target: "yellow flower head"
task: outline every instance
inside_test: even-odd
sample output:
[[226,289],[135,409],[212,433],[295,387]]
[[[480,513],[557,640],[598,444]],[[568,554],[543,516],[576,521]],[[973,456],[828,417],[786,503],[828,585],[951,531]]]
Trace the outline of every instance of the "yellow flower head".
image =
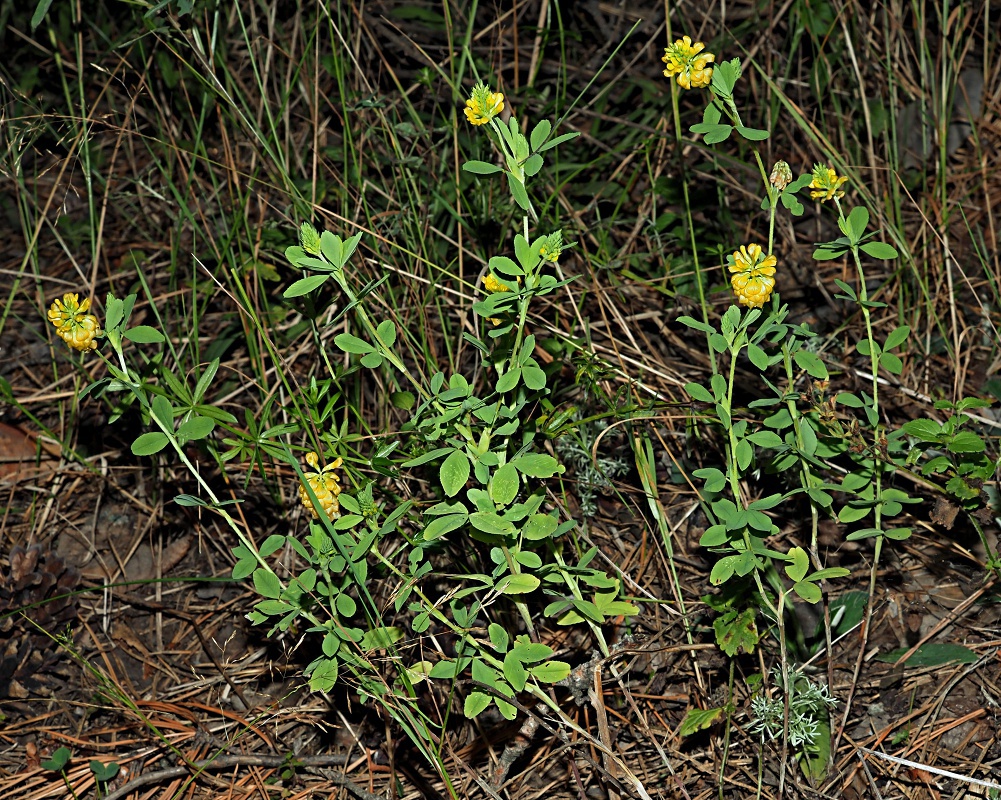
[[70,347],[79,351],[86,351],[98,348],[96,338],[102,334],[97,317],[89,313],[91,302],[89,298],[80,302],[78,294],[66,293],[62,298],[55,300],[47,313],[48,319],[56,327],[57,333]]
[[769,178],[771,185],[782,192],[792,181],[793,177],[791,167],[787,162],[780,160],[775,163]]
[[731,285],[739,303],[749,307],[761,307],[770,297],[775,285],[776,259],[774,255],[764,256],[759,244],[752,244],[742,247],[727,258],[728,268],[731,273]]
[[504,97],[502,93],[490,91],[488,87],[482,83],[478,83],[473,89],[470,97],[466,100],[464,112],[469,122],[473,125],[483,125],[489,122],[504,110]]
[[562,231],[557,231],[547,236],[544,242],[540,249],[540,256],[544,261],[548,261],[552,264],[557,264],[562,251],[573,245],[563,245]]
[[481,279],[487,292],[491,293],[506,292],[511,291],[510,287],[508,286],[491,273],[488,273]]
[[[341,491],[339,483],[339,477],[333,470],[341,466],[342,458],[338,458],[320,471],[304,472],[305,478],[327,516],[331,520],[338,517],[340,508],[338,497]],[[299,495],[302,503],[310,512],[314,519],[319,519],[320,515],[317,509],[313,504],[304,483],[299,485]],[[318,470],[318,455],[314,452],[309,452],[305,459],[314,470]]]
[[703,53],[705,45],[699,41],[693,44],[689,36],[684,36],[665,49],[665,54],[661,60],[668,65],[663,74],[667,77],[677,76],[676,80],[679,86],[685,89],[699,88],[708,86],[711,80],[713,68],[707,65],[715,61],[715,56],[711,53]]
[[834,169],[830,169],[826,165],[818,164],[814,167],[812,180],[808,187],[816,191],[811,191],[811,197],[824,202],[833,198],[839,199],[844,196],[845,190],[841,188],[847,181],[847,176],[838,176]]

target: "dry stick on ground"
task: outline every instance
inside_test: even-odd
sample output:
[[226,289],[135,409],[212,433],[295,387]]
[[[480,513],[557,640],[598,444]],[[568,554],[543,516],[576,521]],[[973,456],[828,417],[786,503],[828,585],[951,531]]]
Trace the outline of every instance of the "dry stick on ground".
[[[167,768],[140,775],[115,791],[105,795],[104,800],[119,800],[138,790],[140,787],[167,780],[190,776],[195,777],[199,771],[226,769],[236,766],[257,766],[275,770],[284,766],[303,767],[311,771],[346,763],[346,757],[341,755],[307,756],[290,760],[287,756],[248,755],[228,755],[196,761],[188,765]],[[325,770],[319,773],[326,779],[343,787],[360,800],[383,800],[379,797],[362,789],[342,775]],[[198,771],[192,776],[192,770]]]

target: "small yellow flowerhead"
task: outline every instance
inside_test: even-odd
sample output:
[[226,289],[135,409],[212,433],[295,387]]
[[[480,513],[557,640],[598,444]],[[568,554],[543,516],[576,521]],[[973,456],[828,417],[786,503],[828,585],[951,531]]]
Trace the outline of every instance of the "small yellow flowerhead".
[[791,167],[787,162],[780,160],[775,163],[769,179],[772,186],[781,192],[791,183],[793,177]]
[[834,169],[830,169],[826,165],[816,164],[813,171],[813,178],[808,187],[816,191],[811,191],[811,197],[824,202],[833,198],[839,199],[844,196],[845,190],[841,188],[847,181],[847,176],[838,176]]
[[502,93],[490,91],[488,87],[482,83],[478,83],[473,89],[470,97],[466,100],[464,112],[470,124],[478,126],[486,124],[503,111],[504,105],[504,97]]
[[708,86],[711,80],[713,68],[707,65],[715,61],[715,56],[711,53],[703,53],[705,46],[702,42],[692,43],[691,38],[686,35],[665,49],[665,54],[661,60],[668,65],[663,74],[667,77],[677,76],[676,80],[679,86],[685,89],[699,88]]
[[563,245],[562,231],[556,231],[546,237],[544,242],[540,249],[540,256],[544,261],[548,261],[552,264],[557,264],[562,251],[572,245]]
[[[339,476],[332,471],[342,465],[342,459],[338,458],[318,472],[318,457],[315,452],[311,452],[306,455],[305,461],[312,467],[314,471],[304,473],[305,478],[327,516],[331,520],[338,517],[340,509],[338,497],[341,491],[339,483]],[[313,504],[304,483],[299,485],[299,493],[302,504],[308,509],[314,519],[319,519],[320,515],[317,509]]]
[[48,319],[56,327],[57,333],[70,347],[79,351],[89,351],[97,348],[96,338],[102,334],[97,317],[89,313],[91,302],[89,298],[80,302],[78,294],[66,293],[62,298],[54,301],[47,313]]
[[511,291],[510,287],[508,286],[491,273],[488,273],[481,279],[487,292],[491,293],[506,292]]
[[769,299],[774,288],[777,259],[774,255],[764,256],[759,244],[752,244],[742,247],[727,258],[728,268],[731,273],[731,285],[739,303],[749,307],[761,307]]

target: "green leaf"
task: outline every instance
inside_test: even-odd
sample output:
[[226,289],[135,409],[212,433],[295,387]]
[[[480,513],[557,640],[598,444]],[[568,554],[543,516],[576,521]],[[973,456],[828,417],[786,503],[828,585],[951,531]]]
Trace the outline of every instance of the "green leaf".
[[729,137],[733,130],[733,126],[726,124],[713,124],[704,122],[693,125],[688,129],[693,133],[700,133],[704,134],[704,143],[708,145],[723,142]]
[[72,755],[72,751],[68,747],[62,746],[53,752],[51,758],[41,763],[43,769],[51,771],[62,771]]
[[401,410],[408,411],[412,409],[416,400],[415,396],[412,392],[406,391],[398,391],[390,393],[390,403],[396,408]]
[[784,441],[779,435],[771,431],[756,431],[745,438],[752,443],[759,446],[771,449],[775,449],[784,446]]
[[503,660],[503,673],[505,677],[515,691],[523,691],[528,679],[528,672],[525,667],[512,650],[506,654]]
[[545,454],[535,454],[520,455],[510,462],[524,475],[534,478],[549,478],[556,474],[564,473],[564,468],[555,457]]
[[524,171],[526,175],[530,177],[535,175],[540,171],[544,164],[544,159],[540,154],[536,153],[530,156],[524,163]]
[[496,391],[499,393],[505,393],[513,390],[518,384],[522,376],[522,369],[519,367],[514,367],[499,378],[496,384]]
[[769,365],[769,360],[767,355],[761,347],[751,341],[747,346],[747,352],[749,360],[760,370],[764,371]]
[[704,547],[710,548],[722,546],[728,539],[726,525],[715,525],[707,528],[700,538],[699,544]]
[[450,447],[438,448],[404,462],[402,466],[406,468],[416,467],[437,459],[444,455],[454,452],[456,448]]
[[91,760],[89,764],[90,769],[98,782],[106,782],[114,778],[118,773],[120,768],[118,764],[114,762],[110,762],[106,764],[96,760]]
[[679,729],[680,736],[683,738],[691,735],[697,732],[708,729],[718,720],[722,717],[724,708],[713,708],[704,710],[696,708],[690,708],[686,714]]
[[553,655],[553,650],[548,645],[526,641],[524,635],[516,638],[517,643],[513,649],[513,651],[518,658],[524,662],[529,663],[538,662],[547,659]]
[[753,449],[751,445],[745,438],[739,441],[735,450],[735,455],[738,466],[741,471],[746,470],[753,459]]
[[[979,657],[977,653],[961,645],[946,643],[927,643],[920,646],[904,663],[908,666],[920,667],[933,666],[940,666],[952,662],[957,662],[966,664],[975,663]],[[879,656],[876,660],[896,664],[909,648],[900,648]]]
[[812,582],[818,582],[822,580],[827,580],[835,578],[850,576],[850,570],[838,567],[832,567],[819,570],[810,575],[809,580]]
[[315,569],[311,568],[307,568],[293,579],[305,592],[311,592],[316,588],[317,574]]
[[816,260],[820,261],[837,259],[845,255],[848,251],[848,247],[840,247],[834,248],[828,245],[819,247],[813,252],[812,257]]
[[909,326],[904,325],[896,328],[889,334],[883,346],[884,351],[892,350],[901,345],[908,337],[911,331]]
[[518,206],[525,211],[529,211],[531,204],[524,184],[516,178],[511,172],[507,173],[509,189],[513,198]]
[[277,534],[272,534],[266,538],[264,542],[259,549],[259,553],[262,558],[266,558],[285,545],[286,541],[286,536]]
[[[45,17],[53,1],[54,0],[39,0],[31,19],[30,26],[33,33],[38,26],[39,26]],[[61,769],[61,766],[54,769]],[[49,767],[45,767],[46,769],[50,769]]]
[[469,478],[470,470],[470,462],[465,453],[459,450],[454,450],[440,466],[439,475],[443,489],[448,497],[454,497],[463,487]]
[[[872,508],[871,503],[859,504],[851,503],[841,508],[838,514],[838,520],[843,523],[849,524],[863,519],[868,516]],[[849,540],[855,535],[851,533]]]
[[510,574],[501,579],[494,587],[499,593],[507,595],[528,593],[533,591],[541,585],[541,580],[535,576],[523,573],[518,574]]
[[508,535],[513,534],[516,530],[513,524],[508,520],[504,519],[497,514],[492,512],[484,512],[478,511],[469,515],[469,521],[472,526],[478,530],[488,534],[497,535]]
[[141,456],[147,456],[155,454],[165,448],[169,442],[168,436],[161,432],[150,432],[141,435],[131,444],[131,451],[134,455]]
[[490,482],[488,490],[492,500],[500,506],[505,506],[512,502],[517,494],[520,483],[519,473],[512,463],[507,463],[496,470]]
[[714,403],[714,398],[706,388],[699,384],[695,383],[687,383],[684,388],[691,398],[696,401],[706,403]]
[[772,509],[779,505],[786,497],[778,492],[764,497],[749,504],[748,511],[753,510],[760,511]]
[[843,293],[851,300],[857,302],[858,298],[853,288],[845,282],[838,279],[834,279],[834,282]]
[[927,419],[915,419],[905,423],[900,427],[905,433],[922,441],[932,443],[937,443],[942,433],[942,426],[934,421]]
[[794,583],[793,590],[805,601],[811,604],[817,604],[822,598],[822,594],[819,588],[816,584],[808,581]]
[[706,323],[695,319],[689,316],[684,315],[677,318],[678,322],[685,325],[690,328],[709,334],[716,333],[715,328]]
[[184,422],[177,431],[177,435],[182,444],[188,441],[194,441],[207,437],[214,429],[215,425],[215,421],[207,417],[196,415]]
[[375,347],[367,342],[352,335],[345,333],[341,333],[334,337],[334,342],[336,346],[346,353],[362,354],[367,354],[375,351]]
[[884,535],[884,532],[876,528],[867,528],[863,529],[857,530],[846,536],[846,541],[859,541],[863,539],[876,537]]
[[561,661],[553,660],[532,667],[528,670],[532,677],[543,683],[556,683],[565,679],[569,676],[571,669],[570,665]]
[[396,341],[397,333],[395,324],[390,320],[385,320],[377,326],[376,332],[379,339],[387,348],[391,348]]
[[525,539],[531,541],[536,541],[548,538],[553,535],[558,526],[558,522],[556,518],[547,514],[534,514],[528,520],[522,530],[522,534]]
[[899,375],[902,373],[903,366],[899,357],[892,353],[882,352],[878,358],[879,365],[892,374]]
[[271,571],[262,567],[260,567],[253,572],[253,581],[258,594],[266,598],[277,599],[280,597],[282,590],[280,581],[276,575]]
[[443,517],[439,517],[428,523],[424,530],[423,537],[425,542],[432,542],[453,531],[457,528],[461,528],[469,518],[464,514],[450,514]]
[[853,243],[858,243],[864,235],[870,216],[867,208],[863,206],[852,208],[846,220],[846,224],[842,229]]
[[836,396],[836,403],[853,408],[860,408],[864,405],[862,400],[852,393],[842,392]]
[[485,710],[490,704],[492,700],[492,696],[480,691],[472,691],[466,698],[464,702],[463,711],[464,716],[469,719],[473,719]]
[[463,171],[479,175],[490,175],[503,171],[503,169],[497,165],[477,160],[471,160],[464,163],[462,166]]
[[386,627],[376,627],[368,631],[363,635],[359,644],[362,650],[368,651],[375,650],[388,650],[398,641],[403,638],[404,634],[403,630],[395,626],[390,626]]
[[969,431],[958,431],[946,445],[947,450],[954,453],[980,453],[985,451],[986,447],[984,441],[977,435]]
[[693,471],[693,475],[705,481],[704,487],[705,491],[714,493],[722,491],[725,487],[726,483],[726,476],[722,471],[716,468],[704,468]]
[[529,365],[524,368],[522,374],[523,380],[527,388],[534,391],[540,391],[546,388],[546,374],[542,369]]
[[[337,595],[335,602],[335,607],[339,615],[349,618],[353,616],[357,609],[357,604],[351,596],[342,592]],[[374,632],[369,631],[366,635]]]
[[309,672],[309,681],[310,689],[315,692],[330,692],[336,683],[338,675],[338,660],[330,658],[323,658],[315,661],[310,665],[311,671],[307,668]]
[[761,141],[769,137],[769,132],[766,130],[756,129],[743,126],[736,126],[737,132],[746,139],[752,141]]
[[123,336],[127,339],[136,343],[161,343],[165,341],[164,335],[154,328],[145,325],[141,325],[132,328],[124,332]]
[[153,399],[151,405],[151,410],[152,416],[162,424],[166,429],[173,429],[173,422],[174,412],[168,399],[161,395],[156,395]]
[[552,129],[552,123],[547,119],[543,119],[536,124],[530,135],[530,144],[532,152],[537,152],[546,141],[550,134]]
[[175,503],[183,507],[208,507],[211,505],[208,502],[196,496],[185,494],[180,494],[173,499]]
[[294,606],[286,601],[280,600],[272,599],[270,600],[264,600],[259,602],[254,606],[255,610],[266,616],[281,616],[293,610]]
[[537,152],[545,152],[565,142],[580,136],[580,133],[575,131],[570,133],[564,134],[551,139],[539,148]]
[[496,623],[490,623],[488,627],[488,635],[495,650],[499,652],[507,652],[509,645],[509,635],[505,629],[500,625]]
[[739,556],[725,556],[718,561],[714,566],[710,575],[710,583],[715,586],[719,586],[729,580],[733,575],[736,568]]
[[717,644],[724,653],[731,657],[735,656],[740,649],[749,654],[753,653],[760,639],[755,622],[756,613],[755,609],[746,609],[738,614],[734,609],[716,619],[713,624]]
[[820,711],[815,719],[816,725],[816,733],[814,737],[812,746],[804,748],[800,755],[801,756],[800,765],[805,775],[815,784],[821,783],[826,779],[831,758],[831,751],[832,739],[828,712]]
[[[234,580],[238,581],[242,580],[251,574],[257,566],[257,562],[251,553],[246,557],[241,558],[234,566],[232,572],[232,576]],[[243,548],[235,548],[238,550]]]
[[288,298],[292,298],[305,295],[317,288],[330,278],[330,274],[319,274],[299,279],[290,285],[283,293],[283,297]]
[[814,353],[804,350],[799,350],[794,353],[794,359],[798,367],[803,370],[814,379],[821,380],[827,380],[829,376],[826,366],[820,358]]
[[883,260],[892,260],[899,256],[898,251],[893,247],[885,243],[879,242],[867,242],[860,245],[860,249],[872,258]]

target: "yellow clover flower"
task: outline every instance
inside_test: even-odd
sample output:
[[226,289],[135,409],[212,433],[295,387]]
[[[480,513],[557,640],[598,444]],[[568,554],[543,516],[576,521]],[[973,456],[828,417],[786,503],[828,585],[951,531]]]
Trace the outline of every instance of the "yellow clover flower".
[[511,291],[510,287],[508,286],[491,273],[488,273],[481,279],[487,292],[491,293],[506,292]]
[[[340,509],[338,497],[341,491],[339,483],[339,476],[332,471],[341,466],[342,462],[341,457],[319,471],[305,472],[304,476],[328,518],[332,520],[339,516]],[[313,504],[306,488],[306,484],[300,484],[298,491],[302,503],[310,512],[314,519],[319,519],[320,515],[317,509]],[[318,455],[314,452],[309,452],[306,456],[305,460],[314,470],[318,470]]]
[[739,303],[749,307],[761,307],[769,299],[774,288],[777,259],[774,255],[764,256],[759,244],[750,244],[741,248],[728,257],[728,267],[731,274],[731,285]]
[[690,37],[686,35],[665,49],[665,54],[661,60],[668,65],[663,74],[669,78],[677,74],[676,81],[681,88],[688,89],[705,87],[710,84],[713,68],[707,65],[715,61],[715,56],[711,53],[703,53],[705,45],[699,41],[693,44]]
[[496,92],[491,92],[489,88],[481,82],[473,88],[470,98],[466,100],[464,112],[470,124],[478,126],[486,124],[503,111],[504,105],[504,97],[502,93]]
[[841,188],[847,181],[847,176],[838,176],[835,170],[821,164],[816,164],[813,171],[813,178],[808,187],[816,191],[811,191],[811,197],[824,202],[833,198],[839,199],[844,196],[845,190]]
[[89,351],[97,348],[96,338],[102,334],[97,317],[88,313],[92,302],[88,298],[80,302],[78,294],[66,293],[62,298],[54,301],[47,313],[48,320],[56,327],[57,333],[70,347],[79,351]]
[[556,265],[563,250],[572,245],[563,245],[562,231],[557,231],[545,237],[545,241],[540,249],[540,256],[543,261],[547,261],[552,264]]

